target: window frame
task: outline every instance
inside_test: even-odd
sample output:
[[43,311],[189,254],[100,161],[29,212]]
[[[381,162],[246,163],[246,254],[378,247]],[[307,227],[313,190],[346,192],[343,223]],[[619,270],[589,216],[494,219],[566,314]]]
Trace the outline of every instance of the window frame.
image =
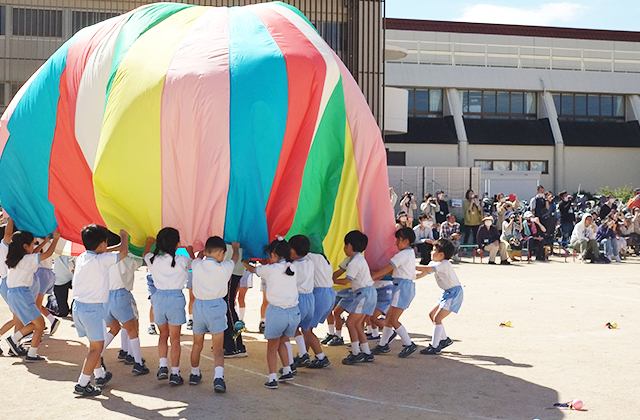
[[[444,104],[444,90],[439,88],[404,88],[409,91],[408,100],[408,117],[427,118],[442,118],[444,114],[443,112]],[[417,100],[418,92],[426,92],[426,98],[427,110],[417,110]],[[440,91],[439,111],[433,111],[429,110],[432,104],[432,91]]]
[[[529,91],[486,90],[464,89],[459,91],[462,108],[463,117],[469,119],[486,119],[519,120],[537,120],[537,104],[538,106],[537,92]],[[498,97],[503,93],[508,93],[509,107],[508,113],[498,111]],[[480,93],[479,98],[481,99],[480,108],[480,112],[470,111],[470,98],[472,93]],[[528,93],[533,95],[535,102],[533,105],[534,112],[530,113],[526,113],[527,103],[527,95]],[[521,95],[521,112],[514,112],[514,107],[517,101],[514,101],[514,94]],[[493,106],[494,112],[487,112],[485,102],[489,102],[493,102]]]
[[[552,94],[557,115],[559,121],[574,121],[597,122],[625,122],[626,104],[626,99],[625,95],[606,93],[579,93],[557,92]],[[576,97],[585,97],[585,114],[576,114]],[[597,97],[597,104],[598,114],[591,114],[589,105],[591,100]],[[621,105],[621,115],[616,115],[616,97]],[[569,106],[570,103],[571,109],[571,114],[564,111],[565,106]],[[603,114],[605,107],[610,109],[610,114]],[[608,101],[611,103],[603,105],[603,101]]]
[[[489,170],[494,171],[494,162],[500,162],[509,161],[509,172],[524,172],[526,171],[518,170],[514,169],[514,163],[520,163],[527,162],[527,171],[532,171],[531,166],[532,162],[539,162],[543,163],[544,169],[540,174],[549,174],[549,160],[528,159],[530,160],[522,159],[474,159],[474,167],[479,167],[483,170]],[[479,165],[487,162],[489,163],[490,169],[483,169],[483,166],[479,166]]]

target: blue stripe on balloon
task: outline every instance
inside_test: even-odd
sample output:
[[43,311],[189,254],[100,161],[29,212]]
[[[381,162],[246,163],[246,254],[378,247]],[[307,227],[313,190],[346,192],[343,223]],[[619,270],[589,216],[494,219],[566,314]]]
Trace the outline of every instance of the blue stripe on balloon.
[[230,81],[230,178],[225,221],[225,240],[241,242],[246,257],[264,257],[263,247],[269,242],[265,213],[266,206],[277,167],[286,127],[288,99],[288,89],[286,65],[283,55],[262,21],[247,8],[232,7],[229,11],[230,37],[229,53]]
[[78,33],[54,53],[27,87],[7,124],[9,136],[0,160],[0,195],[3,206],[15,221],[17,227],[22,230],[28,230],[38,237],[43,237],[57,229],[54,207],[48,199],[49,185],[49,171],[50,155],[56,124],[60,77],[66,66],[67,51],[77,38]]

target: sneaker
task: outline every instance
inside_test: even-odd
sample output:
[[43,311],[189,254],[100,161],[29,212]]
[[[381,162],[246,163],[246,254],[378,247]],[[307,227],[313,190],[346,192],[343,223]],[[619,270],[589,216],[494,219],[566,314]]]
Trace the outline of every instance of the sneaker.
[[107,370],[104,362],[103,357],[101,357],[101,366],[105,371]]
[[156,329],[155,325],[149,325],[148,329],[147,330],[148,334],[153,335],[157,335],[158,333]]
[[264,386],[269,389],[276,389],[278,388],[278,384],[277,380],[272,380],[270,381],[265,383]]
[[215,378],[213,382],[214,387],[214,391],[217,393],[225,393],[226,391],[226,386],[225,382],[223,378]]
[[49,335],[53,335],[57,330],[60,324],[60,320],[58,318],[54,318],[54,321],[52,322]]
[[95,378],[95,383],[96,387],[101,388],[102,388],[111,380],[113,375],[112,374],[111,372],[106,372],[105,375],[105,377],[101,378]]
[[8,356],[15,357],[22,357],[26,356],[28,352],[25,348],[20,345],[18,346],[19,352],[17,353],[15,353],[11,347],[8,352]]
[[168,367],[164,366],[166,367],[159,367],[158,371],[157,372],[157,379],[160,380],[165,380],[169,378]]
[[327,367],[331,364],[327,356],[326,358],[326,355],[324,359],[319,359],[316,357],[313,359],[307,367],[313,369],[318,369],[326,367]]
[[43,361],[46,360],[42,357],[38,355],[31,357],[33,356],[26,355],[24,362],[34,362]]
[[188,330],[193,330],[193,320],[191,319],[189,320],[188,320],[186,328]]
[[329,346],[339,346],[344,345],[344,341],[342,337],[335,336],[326,344]]
[[83,387],[76,383],[73,393],[76,394],[86,397],[92,396],[96,396],[101,394],[101,389],[93,386],[94,385],[88,384],[84,387]]
[[397,332],[394,330],[393,330],[391,335],[388,341],[388,345],[389,344],[394,340],[397,335]]
[[183,384],[184,382],[184,380],[180,374],[172,374],[170,375],[169,384],[172,386],[178,386]]
[[201,382],[202,378],[202,374],[194,375],[195,374],[190,374],[189,381],[189,385],[197,385]]
[[366,337],[367,341],[376,341],[380,340],[380,335],[375,336],[372,334],[368,334],[367,332]]
[[308,353],[305,353],[304,355],[297,357],[294,358],[294,362],[297,368],[298,367],[308,367],[311,362],[310,358]]
[[117,355],[118,360],[125,360],[127,358],[128,354],[128,352],[124,350],[120,349],[122,350],[119,350],[118,357]]
[[247,354],[246,348],[237,351],[235,357],[238,358],[248,357],[248,352]]
[[224,358],[233,358],[237,357],[237,352],[235,351],[230,352],[226,350],[224,350],[223,353]]
[[126,365],[133,365],[135,362],[135,360],[133,356],[128,354],[125,356],[124,363]]
[[433,348],[430,343],[428,346],[420,351],[421,354],[428,355],[437,355],[441,354],[441,350],[439,346],[437,348]]
[[620,263],[622,262],[620,257],[619,255],[615,257],[615,259],[616,263]]
[[319,342],[324,345],[325,345],[329,343],[333,338],[333,337],[337,337],[333,334],[327,333],[327,335]]
[[488,264],[491,265],[496,265],[496,262],[494,261],[489,261]]
[[414,353],[417,349],[418,348],[416,344],[412,342],[410,345],[404,345],[402,351],[397,355],[401,358],[405,358],[409,356]]
[[283,382],[290,381],[294,379],[294,375],[293,372],[288,372],[290,373],[281,375],[278,380],[279,382]]
[[379,345],[376,345],[371,351],[372,354],[376,355],[384,353],[389,353],[390,351],[389,345],[387,344],[386,344],[383,346]]
[[447,337],[447,338],[440,341],[439,346],[440,350],[442,350],[447,347],[453,344],[453,340],[451,338]]
[[[289,366],[293,375],[297,375],[297,369],[295,363],[295,362]],[[283,374],[283,368],[280,368],[279,371],[280,374]]]
[[[260,321],[259,325],[259,329],[258,329],[260,334],[264,334],[265,330],[265,323],[264,321]],[[277,389],[277,385],[276,383],[276,387]],[[266,387],[266,384],[265,385]]]
[[15,343],[11,336],[7,336],[6,340],[9,345],[11,350],[13,350],[14,354],[20,355],[20,348],[19,344]]
[[23,344],[31,345],[29,344],[31,343],[33,336],[33,331],[22,338],[20,342]]
[[137,375],[145,375],[149,373],[150,372],[148,368],[144,363],[144,358],[142,364],[134,363],[132,370],[132,374],[133,373]]
[[507,260],[502,260],[500,264],[503,265],[511,265],[511,263]]
[[356,357],[356,363],[370,363],[375,361],[375,358],[373,354],[367,354],[363,352],[360,352]]
[[347,365],[352,365],[356,363],[359,355],[357,356],[352,353],[349,353],[347,357],[342,360],[342,364]]

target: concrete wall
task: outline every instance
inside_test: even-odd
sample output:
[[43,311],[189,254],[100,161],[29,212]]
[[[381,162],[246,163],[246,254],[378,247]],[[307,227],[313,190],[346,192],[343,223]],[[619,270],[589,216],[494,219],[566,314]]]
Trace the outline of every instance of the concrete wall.
[[627,185],[640,186],[640,148],[610,148],[588,147],[571,147],[565,146],[565,186],[568,191],[575,192],[581,183],[583,191],[595,192],[599,188],[607,186],[613,188]]
[[433,166],[458,167],[458,145],[444,144],[405,144],[401,143],[395,144],[386,142],[385,147],[392,151],[406,151],[406,166]]

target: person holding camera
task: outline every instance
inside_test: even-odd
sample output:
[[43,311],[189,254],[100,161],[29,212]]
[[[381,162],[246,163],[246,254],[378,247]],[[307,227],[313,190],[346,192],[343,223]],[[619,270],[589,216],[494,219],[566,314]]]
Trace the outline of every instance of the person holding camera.
[[420,209],[423,215],[429,215],[434,221],[436,216],[440,210],[440,206],[437,199],[429,193],[427,193],[424,198],[424,201],[420,204]]
[[[471,191],[466,208],[464,221],[466,229],[464,243],[474,243],[477,237],[478,229],[482,222],[483,214],[483,209],[479,197]],[[469,242],[469,238],[471,238],[471,242]]]
[[497,217],[496,226],[500,233],[503,229],[503,225],[506,219],[507,212],[512,212],[520,206],[519,202],[516,195],[514,194],[514,201],[509,201],[506,196],[502,193],[498,193],[496,197],[496,207]]
[[441,225],[443,223],[447,220],[447,215],[449,214],[449,210],[448,205],[445,199],[445,195],[443,189],[437,189],[436,194],[437,202],[440,210],[436,214],[435,221],[437,225]]
[[507,246],[507,253],[512,261],[517,261],[513,256],[517,254],[520,259],[521,257],[522,243],[521,244],[522,237],[521,233],[522,223],[522,214],[515,215],[517,214],[512,211],[508,211],[505,216],[505,220],[502,225],[501,241]]
[[485,216],[482,220],[483,224],[479,227],[477,235],[477,245],[483,250],[489,252],[489,259],[488,264],[496,264],[495,260],[498,252],[500,251],[501,265],[510,265],[507,254],[506,248],[506,244],[500,240],[500,235],[497,229],[493,224],[493,218],[490,216]]
[[400,202],[400,208],[401,212],[403,211],[407,215],[409,223],[408,227],[412,227],[414,211],[417,207],[413,193],[406,191],[403,196]]
[[546,258],[544,254],[544,236],[547,230],[538,217],[534,217],[534,214],[530,211],[526,211],[523,216],[523,240],[526,244],[527,249],[536,256],[536,261],[546,261]]

